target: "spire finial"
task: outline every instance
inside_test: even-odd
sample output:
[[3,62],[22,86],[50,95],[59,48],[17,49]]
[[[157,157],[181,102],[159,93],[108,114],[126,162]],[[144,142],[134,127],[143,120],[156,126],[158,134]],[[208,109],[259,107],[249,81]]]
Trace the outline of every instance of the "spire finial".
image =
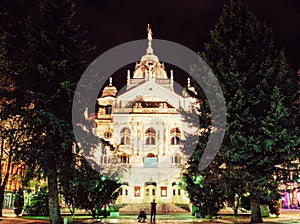
[[109,86],[112,86],[112,77],[110,77],[109,80]]
[[187,87],[191,87],[190,82],[190,78],[188,78],[187,81]]
[[127,70],[127,84],[130,84],[130,70]]
[[152,43],[152,35],[153,35],[152,31],[150,27],[150,25],[149,23],[147,28],[148,34],[148,43],[147,54],[153,54],[153,50],[151,45]]
[[148,40],[151,41],[152,41],[152,35],[153,35],[152,31],[150,27],[150,25],[149,23],[147,28],[148,34]]

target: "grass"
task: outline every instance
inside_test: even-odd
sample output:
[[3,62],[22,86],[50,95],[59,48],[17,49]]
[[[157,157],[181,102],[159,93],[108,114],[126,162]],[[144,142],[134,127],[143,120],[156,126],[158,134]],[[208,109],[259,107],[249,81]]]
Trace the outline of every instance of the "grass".
[[30,219],[43,220],[47,220],[50,218],[46,216],[30,216],[26,215],[21,217],[25,219]]

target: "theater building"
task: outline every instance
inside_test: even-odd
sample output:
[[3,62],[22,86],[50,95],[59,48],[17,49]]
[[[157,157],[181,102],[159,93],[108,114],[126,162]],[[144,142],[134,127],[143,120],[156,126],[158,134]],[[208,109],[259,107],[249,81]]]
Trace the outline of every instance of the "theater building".
[[[148,27],[148,46],[146,53],[136,65],[132,72],[129,69],[124,76],[120,75],[119,79],[124,79],[124,83],[128,81],[121,94],[118,94],[118,90],[113,84],[112,78],[110,78],[109,83],[102,91],[101,97],[96,100],[99,108],[95,119],[97,135],[117,146],[117,149],[113,151],[103,149],[99,159],[102,166],[112,163],[114,157],[119,161],[126,169],[122,176],[123,185],[117,203],[148,203],[154,199],[160,203],[183,203],[188,204],[189,200],[186,194],[178,185],[181,169],[186,160],[185,154],[182,151],[182,142],[185,138],[185,127],[182,116],[179,112],[180,107],[186,111],[191,110],[194,99],[188,96],[184,89],[178,94],[174,89],[174,75],[171,69],[168,73],[164,65],[153,52],[152,45],[152,33],[150,27]],[[194,90],[188,79],[186,85],[190,90]]]

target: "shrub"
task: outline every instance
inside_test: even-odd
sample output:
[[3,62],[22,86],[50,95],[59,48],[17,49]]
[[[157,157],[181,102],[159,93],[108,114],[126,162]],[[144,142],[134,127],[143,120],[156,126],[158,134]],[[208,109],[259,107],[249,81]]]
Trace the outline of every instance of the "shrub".
[[47,186],[44,186],[40,188],[40,189],[37,193],[30,198],[28,205],[26,205],[24,210],[28,215],[37,216],[47,216],[49,215],[49,211],[48,198],[49,198]]
[[24,204],[24,202],[23,189],[20,188],[15,194],[14,197],[14,207],[17,208],[23,208]]

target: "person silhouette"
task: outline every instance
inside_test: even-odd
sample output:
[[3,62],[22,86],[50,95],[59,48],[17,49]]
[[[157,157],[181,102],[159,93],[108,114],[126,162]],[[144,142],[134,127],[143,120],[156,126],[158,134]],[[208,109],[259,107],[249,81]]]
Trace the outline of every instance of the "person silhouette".
[[156,204],[155,199],[153,199],[153,201],[151,203],[151,213],[150,220],[151,224],[153,220],[153,223],[155,223],[156,209],[157,202]]
[[138,216],[138,222],[146,222],[146,212],[142,209],[140,209],[140,212]]

